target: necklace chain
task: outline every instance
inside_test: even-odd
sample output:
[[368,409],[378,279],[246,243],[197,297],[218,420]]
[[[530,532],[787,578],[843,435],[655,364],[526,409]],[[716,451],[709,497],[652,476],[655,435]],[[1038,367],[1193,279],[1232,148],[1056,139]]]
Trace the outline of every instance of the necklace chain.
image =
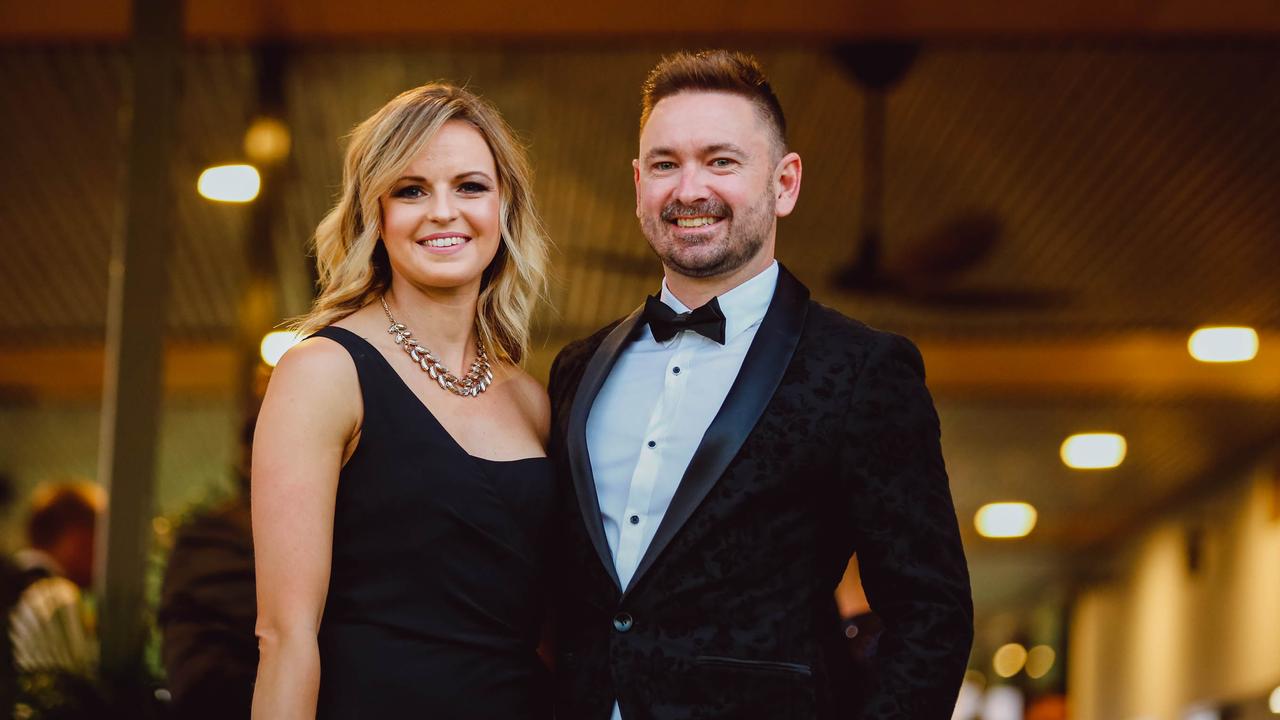
[[411,337],[412,333],[405,325],[396,321],[391,312],[384,295],[381,299],[382,307],[389,322],[388,333],[393,335],[395,341],[423,371],[427,373],[442,389],[463,397],[476,397],[487,389],[493,382],[492,369],[482,343],[478,339],[476,344],[477,356],[470,366],[468,373],[461,380],[445,367],[430,350]]

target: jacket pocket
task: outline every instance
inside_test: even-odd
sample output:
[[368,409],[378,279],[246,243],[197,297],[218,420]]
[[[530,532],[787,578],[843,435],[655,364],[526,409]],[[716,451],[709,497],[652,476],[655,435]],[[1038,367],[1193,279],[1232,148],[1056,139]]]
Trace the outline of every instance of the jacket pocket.
[[695,664],[706,667],[716,667],[756,671],[788,673],[807,677],[812,676],[812,670],[810,666],[805,664],[778,661],[752,660],[718,656],[703,656],[694,657]]

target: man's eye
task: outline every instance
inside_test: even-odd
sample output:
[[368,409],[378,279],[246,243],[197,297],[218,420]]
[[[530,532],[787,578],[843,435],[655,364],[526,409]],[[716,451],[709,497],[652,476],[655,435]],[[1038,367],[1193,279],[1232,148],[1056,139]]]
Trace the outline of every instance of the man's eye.
[[411,185],[400,188],[393,192],[393,197],[410,199],[414,199],[424,197],[426,193],[421,187],[415,185]]
[[662,172],[673,170],[676,166],[674,162],[666,161],[654,163],[653,170]]
[[732,160],[727,158],[718,158],[713,160],[711,164],[715,167],[720,168],[727,168],[733,166],[736,162]]

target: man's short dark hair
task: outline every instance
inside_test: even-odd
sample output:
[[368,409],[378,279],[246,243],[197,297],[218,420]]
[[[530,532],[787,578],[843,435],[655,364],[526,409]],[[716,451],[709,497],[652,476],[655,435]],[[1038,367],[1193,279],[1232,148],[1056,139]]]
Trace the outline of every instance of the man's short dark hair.
[[67,481],[37,489],[33,497],[28,525],[28,535],[32,548],[45,549],[53,547],[65,533],[76,528],[93,530],[98,514],[103,506],[101,491],[89,483],[80,481]]
[[738,95],[754,103],[765,121],[774,129],[779,147],[786,151],[786,121],[781,105],[755,56],[743,52],[723,50],[705,50],[697,53],[680,52],[664,57],[649,74],[642,87],[642,112],[640,120],[641,129],[646,124],[655,106],[663,99],[687,91],[724,92]]

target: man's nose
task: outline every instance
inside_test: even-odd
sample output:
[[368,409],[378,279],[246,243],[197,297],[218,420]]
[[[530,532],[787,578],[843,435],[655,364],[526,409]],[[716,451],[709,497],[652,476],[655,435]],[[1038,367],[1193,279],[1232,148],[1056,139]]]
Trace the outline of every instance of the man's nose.
[[683,204],[688,205],[707,199],[709,194],[704,174],[700,167],[682,167],[679,179],[679,183],[675,191],[675,199]]

